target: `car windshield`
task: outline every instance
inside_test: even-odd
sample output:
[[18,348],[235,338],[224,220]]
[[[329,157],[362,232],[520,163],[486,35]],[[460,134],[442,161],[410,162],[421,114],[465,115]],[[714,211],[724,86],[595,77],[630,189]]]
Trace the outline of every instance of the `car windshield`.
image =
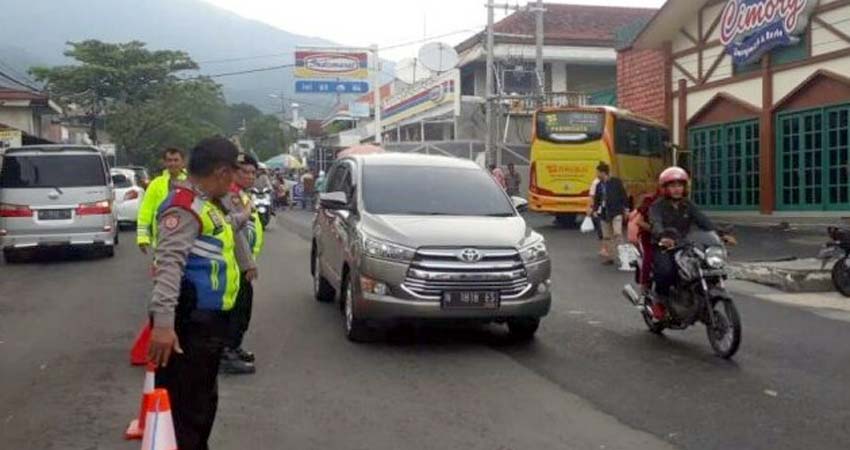
[[375,214],[421,215],[490,216],[514,216],[514,210],[508,198],[491,177],[482,170],[473,168],[365,165],[363,176],[363,194],[365,211]]
[[113,184],[115,188],[129,188],[133,186],[131,180],[124,174],[112,174],[112,178]]
[[0,173],[0,188],[35,188],[103,186],[107,184],[105,170],[101,157],[95,154],[87,155],[71,155],[54,154],[50,155],[9,155],[4,158],[2,173]]

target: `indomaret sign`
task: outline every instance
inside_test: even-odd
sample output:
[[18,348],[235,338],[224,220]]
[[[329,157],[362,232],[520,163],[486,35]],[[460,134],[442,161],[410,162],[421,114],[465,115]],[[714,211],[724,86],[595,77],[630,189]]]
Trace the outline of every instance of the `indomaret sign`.
[[778,47],[795,45],[800,42],[799,36],[804,32],[810,20],[810,16],[818,1],[814,0],[729,0],[722,11],[721,22],[721,42],[726,48],[727,53],[731,55],[736,66],[756,62],[765,54]]

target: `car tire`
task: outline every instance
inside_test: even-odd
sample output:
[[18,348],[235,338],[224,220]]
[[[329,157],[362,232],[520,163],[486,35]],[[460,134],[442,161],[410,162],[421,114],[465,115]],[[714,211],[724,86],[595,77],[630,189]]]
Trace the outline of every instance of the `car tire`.
[[[103,256],[107,258],[113,258],[115,255],[115,246],[105,246],[103,250],[102,251]],[[116,240],[116,245],[117,243],[117,238]]]
[[348,275],[343,278],[341,301],[342,299],[343,321],[345,334],[348,339],[353,342],[368,342],[371,338],[370,331],[364,321],[356,317],[353,306],[353,288]]
[[507,323],[510,334],[514,339],[521,341],[525,341],[533,339],[540,325],[540,318],[517,318],[515,319],[509,319]]
[[24,258],[22,252],[18,250],[10,248],[3,249],[3,255],[6,263],[11,264],[15,264],[23,262]]
[[318,253],[314,247],[312,253],[312,267],[314,296],[317,301],[324,303],[329,303],[334,301],[335,293],[333,288],[321,272],[321,265],[318,259]]

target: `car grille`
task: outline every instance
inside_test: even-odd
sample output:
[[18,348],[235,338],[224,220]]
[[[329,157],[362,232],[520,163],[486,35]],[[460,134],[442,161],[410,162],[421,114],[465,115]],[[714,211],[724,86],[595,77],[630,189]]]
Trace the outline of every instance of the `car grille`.
[[461,254],[470,248],[452,248],[450,249],[420,249],[416,254],[409,268],[403,287],[407,292],[420,299],[439,300],[445,291],[499,291],[502,299],[517,298],[526,293],[529,288],[526,270],[518,252],[513,249],[476,249],[481,257],[479,261],[467,262],[461,259]]

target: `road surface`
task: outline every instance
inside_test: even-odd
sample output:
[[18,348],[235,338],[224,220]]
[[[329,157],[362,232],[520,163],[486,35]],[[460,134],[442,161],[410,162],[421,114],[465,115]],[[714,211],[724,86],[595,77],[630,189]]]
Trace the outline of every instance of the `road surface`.
[[[850,447],[850,391],[847,387],[850,357],[850,313],[840,305],[827,307],[805,299],[782,301],[766,291],[751,289],[737,297],[744,324],[744,346],[732,363],[712,356],[702,328],[670,333],[665,339],[651,335],[618,292],[629,276],[597,263],[594,238],[551,226],[547,218],[533,217],[530,221],[547,237],[554,259],[555,302],[534,343],[511,343],[503,327],[413,327],[391,330],[376,344],[352,344],[343,337],[338,309],[312,300],[308,264],[308,215],[289,213],[269,231],[256,294],[254,319],[245,346],[258,354],[257,375],[220,378],[221,405],[213,437],[213,448],[374,449],[679,449],[845,449]],[[144,257],[131,246],[131,234],[125,233],[115,259],[68,257],[0,268],[0,447],[28,449],[138,449],[138,442],[122,442],[122,430],[137,411],[143,372],[127,365],[127,350],[142,320],[150,286]]]

